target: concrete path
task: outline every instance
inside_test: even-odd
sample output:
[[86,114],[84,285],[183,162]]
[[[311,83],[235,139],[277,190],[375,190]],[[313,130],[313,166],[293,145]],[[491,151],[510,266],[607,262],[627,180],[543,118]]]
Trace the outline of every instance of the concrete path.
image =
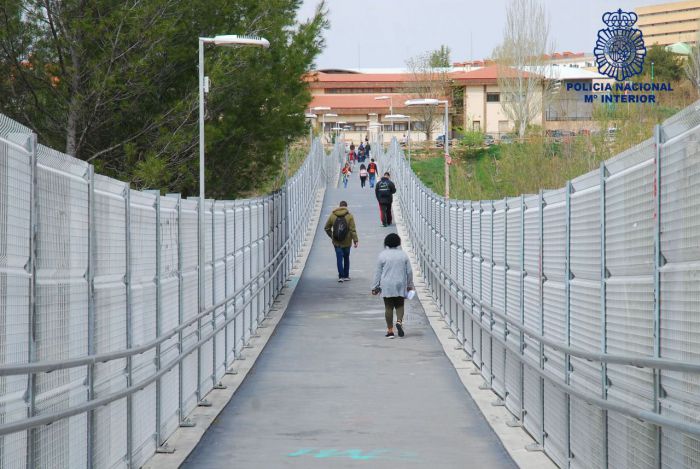
[[[405,320],[406,338],[384,339],[385,327],[382,300],[369,294],[375,263],[384,238],[393,228],[381,228],[373,190],[360,188],[357,172],[352,176],[348,189],[328,189],[310,257],[285,315],[245,381],[182,466],[189,468],[262,468],[295,467],[305,468],[366,467],[502,468],[516,466],[462,385],[429,324],[419,300],[408,301]],[[334,250],[322,227],[330,212],[344,198],[356,220],[360,240],[359,247],[351,252],[351,282],[337,283]]]

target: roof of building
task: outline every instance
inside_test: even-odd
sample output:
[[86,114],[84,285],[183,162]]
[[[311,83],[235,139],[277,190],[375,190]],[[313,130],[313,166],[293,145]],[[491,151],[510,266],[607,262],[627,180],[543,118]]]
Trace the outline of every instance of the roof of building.
[[[389,100],[375,100],[374,98],[383,95],[378,93],[376,94],[330,94],[314,95],[309,106],[311,108],[319,106],[325,106],[329,107],[333,110],[338,109],[368,109],[385,110],[389,113]],[[390,94],[392,101],[394,110],[405,107],[403,102],[416,97],[408,94]]]
[[411,75],[406,73],[334,73],[316,72],[307,76],[307,80],[311,81],[327,83],[340,82],[344,83],[355,82],[353,83],[370,82],[401,82],[408,81]]
[[[557,65],[551,65],[551,66],[540,69],[539,73],[543,74],[547,79],[554,80],[585,80],[604,79],[608,79],[609,77],[596,72],[580,68]],[[530,67],[523,67],[524,70],[528,70]]]

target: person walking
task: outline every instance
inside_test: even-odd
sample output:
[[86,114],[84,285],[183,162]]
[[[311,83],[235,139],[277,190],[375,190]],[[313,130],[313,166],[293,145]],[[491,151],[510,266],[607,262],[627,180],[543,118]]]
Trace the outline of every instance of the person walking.
[[341,201],[338,208],[334,209],[327,221],[324,228],[326,233],[331,239],[335,250],[336,256],[338,275],[338,282],[350,281],[349,271],[350,269],[350,251],[353,244],[357,249],[359,240],[353,215],[348,210],[346,201]]
[[367,168],[369,177],[369,187],[374,189],[376,178],[378,171],[377,165],[374,161],[374,159],[371,159],[369,164]]
[[403,327],[404,307],[405,298],[409,297],[409,292],[414,289],[412,268],[407,254],[400,248],[401,240],[398,234],[392,233],[385,237],[384,243],[385,249],[380,252],[378,259],[371,293],[375,296],[381,294],[385,308],[385,317],[387,328],[386,338],[394,339],[393,323],[394,311],[396,312],[396,327],[399,337],[404,337],[405,331]]
[[395,185],[390,179],[390,174],[386,171],[380,181],[376,184],[375,191],[375,195],[379,204],[380,212],[380,218],[382,226],[386,227],[392,224],[392,211],[391,213],[393,199],[393,195],[396,191]]
[[367,137],[365,139],[365,147],[364,145],[365,154],[368,158],[369,157],[371,156],[370,151],[371,153],[371,147]]
[[364,188],[368,177],[368,173],[365,165],[361,163],[360,168],[359,174],[361,185],[361,187]]
[[342,173],[342,177],[344,188],[347,188],[349,177],[352,172],[352,170],[349,163],[346,162],[344,166],[341,171]]

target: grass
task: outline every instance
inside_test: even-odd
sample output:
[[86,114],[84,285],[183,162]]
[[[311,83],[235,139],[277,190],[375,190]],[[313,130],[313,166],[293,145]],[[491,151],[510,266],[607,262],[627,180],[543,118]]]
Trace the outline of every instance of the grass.
[[[556,189],[564,186],[566,181],[599,168],[601,162],[635,145],[652,136],[654,126],[679,110],[671,106],[620,106],[614,109],[600,109],[596,118],[600,129],[618,128],[614,138],[609,138],[605,132],[596,135],[578,136],[564,142],[554,142],[536,134],[531,134],[525,142],[493,146],[481,149],[466,149],[459,146],[451,150],[453,164],[450,169],[450,196],[454,199],[479,200],[499,199],[526,194],[535,194],[541,189]],[[444,162],[441,149],[423,149],[413,150],[412,167],[421,180],[438,194],[444,195]]]
[[[487,149],[481,149],[470,152],[466,152],[460,149],[451,152],[452,162],[450,169],[450,197],[456,199],[469,199],[473,200],[496,197],[498,193],[498,183],[495,178],[496,160],[499,150],[498,146],[494,146]],[[444,181],[444,160],[441,148],[432,150],[424,150],[412,154],[412,168],[423,182],[436,193],[444,195],[445,186]]]

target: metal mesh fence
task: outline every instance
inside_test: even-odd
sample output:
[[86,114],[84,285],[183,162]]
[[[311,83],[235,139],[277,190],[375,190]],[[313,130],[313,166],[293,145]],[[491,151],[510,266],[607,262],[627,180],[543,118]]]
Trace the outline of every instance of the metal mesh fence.
[[[26,128],[0,114],[0,468],[57,467],[139,467],[182,425],[188,425],[187,415],[206,400],[206,394],[218,384],[270,310],[289,274],[307,233],[317,195],[338,171],[339,155],[325,156],[319,141],[314,143],[304,164],[279,192],[254,199],[204,202],[204,238],[200,239],[199,200],[130,189],[127,183],[95,174],[91,165],[37,144],[36,137]],[[199,243],[204,245],[203,269],[199,269]]]
[[655,136],[603,163],[599,169],[568,182],[565,188],[496,201],[448,201],[428,189],[412,172],[397,141],[392,142],[382,164],[392,169],[406,225],[425,280],[445,319],[490,388],[513,415],[514,424],[521,425],[535,440],[530,449],[544,450],[559,467],[651,467],[700,468],[700,295],[697,285],[700,266],[700,102],[683,111],[656,128]]

